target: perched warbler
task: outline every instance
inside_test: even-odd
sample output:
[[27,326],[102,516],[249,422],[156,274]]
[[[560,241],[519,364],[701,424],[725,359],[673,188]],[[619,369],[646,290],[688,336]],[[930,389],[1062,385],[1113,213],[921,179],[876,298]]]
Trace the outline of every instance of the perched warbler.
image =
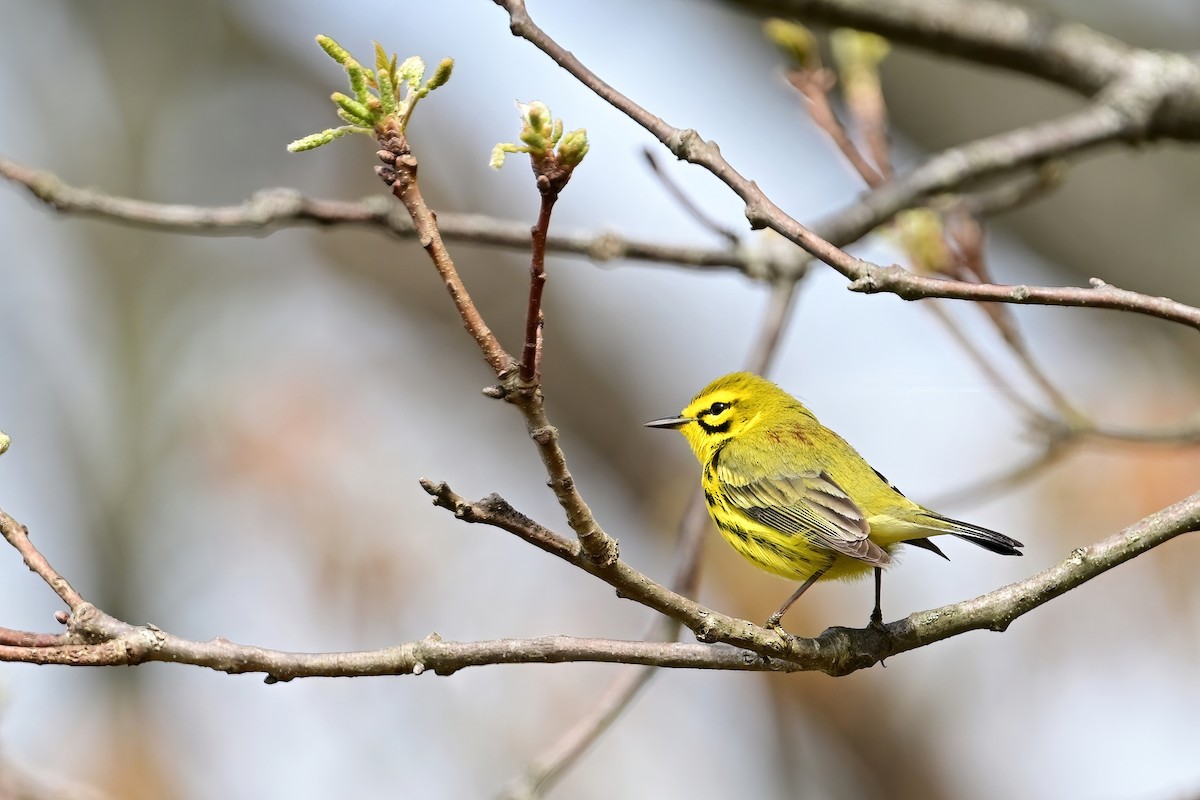
[[776,628],[785,612],[816,581],[826,579],[855,579],[875,570],[875,605],[870,622],[882,625],[880,598],[882,568],[890,565],[897,544],[910,544],[946,557],[928,537],[949,533],[1000,555],[1019,555],[1020,542],[991,530],[942,516],[906,498],[836,433],[822,425],[804,405],[773,383],[752,373],[736,372],[717,379],[700,391],[679,416],[645,422],[646,427],[680,429],[702,466],[702,486],[710,514],[726,540],[744,557],[761,569],[803,583],[766,622]]

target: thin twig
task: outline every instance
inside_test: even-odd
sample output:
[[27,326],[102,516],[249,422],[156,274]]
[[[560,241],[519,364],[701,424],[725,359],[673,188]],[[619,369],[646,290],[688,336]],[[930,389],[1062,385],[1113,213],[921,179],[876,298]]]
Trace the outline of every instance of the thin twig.
[[740,245],[741,239],[737,233],[719,223],[703,211],[671,177],[668,173],[659,163],[654,153],[650,148],[646,147],[641,151],[651,170],[671,197],[675,200],[682,210],[690,216],[700,225],[728,242],[731,247],[736,248]]
[[[293,227],[359,225],[376,229],[405,241],[419,238],[409,214],[384,197],[372,197],[353,202],[306,197],[296,190],[280,188],[261,190],[240,204],[210,207],[148,202],[72,186],[49,172],[33,169],[0,156],[0,176],[28,189],[35,198],[60,214],[91,217],[129,226],[195,235],[230,236],[257,233],[262,234]],[[725,267],[756,277],[791,273],[796,257],[773,257],[743,248],[706,248],[668,245],[623,237],[615,233],[575,231],[548,236],[547,252],[579,256],[598,263],[621,261],[649,262],[704,269]],[[526,223],[497,219],[483,215],[440,212],[437,219],[440,234],[446,240],[529,252],[529,228]]]
[[499,377],[508,374],[515,368],[515,362],[503,348],[478,311],[459,275],[441,237],[436,218],[423,199],[417,179],[417,160],[398,137],[392,140],[396,145],[381,150],[379,154],[385,165],[377,167],[381,178],[390,184],[396,197],[401,201],[411,217],[421,245],[430,256],[467,330],[475,340],[488,364]]
[[986,477],[976,482],[939,495],[929,500],[929,506],[941,508],[979,503],[1015,489],[1026,484],[1062,460],[1077,440],[1072,436],[1063,435],[1048,437],[1040,450],[999,474]]
[[[832,675],[843,675],[870,666],[887,657],[970,631],[984,629],[1003,632],[1012,621],[1046,602],[1180,534],[1200,529],[1200,493],[1196,493],[1093,545],[1076,549],[1067,560],[1034,576],[970,600],[914,614],[885,626],[886,632],[870,627],[862,629],[830,628],[815,639],[780,637],[776,632],[708,610],[646,578],[619,561],[606,569],[597,570],[584,559],[556,553],[615,587],[620,595],[658,610],[690,627],[701,641],[725,642],[753,652],[764,658],[797,662]],[[468,503],[443,485],[426,485],[438,504],[455,511],[462,518],[502,528],[525,538],[522,529],[530,522],[494,494],[479,503]]]
[[822,129],[846,159],[854,170],[868,186],[874,188],[883,184],[886,179],[865,157],[851,138],[832,106],[828,94],[836,80],[833,71],[823,67],[815,69],[791,69],[786,72],[787,81],[807,100],[809,114],[815,124]]
[[530,285],[524,344],[520,375],[523,382],[527,384],[540,383],[540,368],[543,338],[544,316],[542,308],[542,299],[546,278],[545,265],[546,243],[552,211],[559,195],[558,191],[547,189],[541,192],[538,218],[531,232],[532,245]]
[[[509,800],[526,800],[539,797],[567,771],[624,712],[658,670],[652,666],[639,666],[624,670],[617,676],[588,712],[580,718],[545,751],[532,759],[521,776],[506,788],[503,796]],[[676,550],[679,555],[677,571],[670,585],[673,591],[686,596],[694,595],[699,583],[704,535],[711,525],[702,492],[697,490],[690,500],[683,516]],[[778,350],[783,328],[790,317],[797,291],[797,281],[781,280],[773,286],[769,304],[762,321],[758,338],[747,360],[746,370],[765,374]],[[677,640],[680,626],[677,620],[662,618],[654,621],[642,640]]]
[[462,283],[451,256],[439,233],[436,218],[421,194],[417,177],[418,163],[402,130],[389,127],[378,136],[383,149],[377,154],[384,163],[375,170],[408,211],[420,236],[420,241],[443,279],[466,328],[472,334],[501,385],[490,394],[509,400],[520,409],[530,438],[534,441],[549,478],[548,484],[554,493],[586,556],[599,566],[617,561],[617,542],[603,530],[577,489],[558,441],[558,432],[546,417],[540,385],[519,381],[519,364],[501,346],[485,323]]
[[27,567],[43,579],[73,612],[82,606],[85,602],[80,594],[72,587],[68,581],[57,572],[31,542],[26,528],[0,509],[0,533],[21,555]]
[[62,634],[48,634],[23,631],[0,627],[0,645],[5,645],[19,647],[52,647],[69,643],[66,636]]
[[[753,228],[770,227],[849,278],[851,290],[867,293],[887,292],[909,300],[933,297],[1013,303],[1106,308],[1144,313],[1200,329],[1200,309],[1163,298],[1155,298],[1103,284],[1092,288],[1007,286],[941,279],[912,273],[897,266],[878,266],[854,257],[782,211],[755,183],[733,169],[715,144],[704,140],[695,130],[676,129],[605,82],[533,22],[523,0],[493,0],[510,14],[510,31],[536,46],[593,92],[647,130],[679,158],[706,168],[744,200],[746,217]],[[1008,172],[1025,165],[1074,154],[1119,140],[1139,141],[1155,111],[1175,86],[1149,66],[1113,86],[1096,102],[1079,112],[942,153],[907,177],[885,185],[837,217],[838,232],[855,240],[919,198],[965,181]]]

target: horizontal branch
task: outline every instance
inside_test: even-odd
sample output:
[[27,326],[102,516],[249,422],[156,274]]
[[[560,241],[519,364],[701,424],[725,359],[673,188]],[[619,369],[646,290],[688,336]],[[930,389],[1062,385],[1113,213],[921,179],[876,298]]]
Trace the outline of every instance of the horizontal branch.
[[[459,518],[508,530],[611,584],[619,594],[662,612],[690,627],[705,644],[588,639],[559,636],[474,642],[443,641],[437,635],[379,650],[333,653],[292,653],[233,643],[221,638],[203,642],[181,639],[152,625],[134,626],[113,618],[83,600],[72,608],[65,637],[5,630],[0,640],[0,661],[81,666],[135,665],[152,661],[189,664],[231,673],[262,672],[273,682],[295,678],[418,674],[427,671],[445,675],[474,665],[584,661],[631,663],[677,668],[791,671],[818,670],[837,676],[865,668],[893,655],[976,629],[1005,630],[1015,619],[1100,574],[1183,533],[1200,529],[1200,493],[1153,514],[1097,544],[1075,550],[1065,561],[1030,578],[967,601],[916,613],[886,626],[886,630],[831,628],[815,639],[790,637],[712,611],[663,587],[619,560],[604,567],[583,555],[578,542],[564,538],[518,513],[495,494],[478,503],[468,503],[443,484],[423,483],[438,504],[452,510]],[[49,585],[74,600],[64,581],[33,548],[23,527],[0,511],[0,531]]]
[[1187,325],[1200,330],[1200,309],[1163,297],[1154,297],[1112,286],[1097,278],[1091,279],[1091,287],[1050,287],[1015,285],[983,284],[918,275],[898,266],[880,267],[871,265],[860,271],[861,275],[850,284],[850,290],[865,293],[892,293],[906,300],[916,300],[930,297],[1023,304],[1110,309],[1136,312]]
[[[293,189],[280,188],[261,190],[240,204],[213,207],[148,202],[69,185],[50,172],[30,168],[0,156],[0,176],[28,189],[33,196],[59,213],[90,217],[146,229],[215,236],[267,233],[294,227],[357,225],[376,229],[406,241],[419,239],[411,219],[402,207],[383,196],[351,201],[310,198]],[[649,241],[626,238],[612,232],[575,232],[554,234],[547,238],[547,250],[563,255],[575,255],[599,263],[625,261],[667,264],[693,268],[727,268],[765,279],[796,273],[807,259],[799,254],[772,253],[746,247],[707,248],[665,245]],[[481,214],[438,213],[438,226],[446,241],[504,248],[527,253],[529,248],[529,225],[525,222],[500,220]]]
[[196,642],[175,636],[153,625],[132,627],[86,604],[71,617],[70,632],[76,643],[47,646],[24,646],[0,644],[0,661],[73,666],[130,666],[153,662],[189,664],[232,674],[265,673],[271,683],[307,677],[358,677],[431,673],[446,676],[464,668],[483,665],[580,662],[641,664],[672,668],[738,670],[797,670],[798,666],[775,662],[726,645],[684,644],[552,636],[528,639],[505,639],[470,642],[444,641],[434,633],[424,639],[378,650],[320,653],[288,652],[235,643],[222,638]]

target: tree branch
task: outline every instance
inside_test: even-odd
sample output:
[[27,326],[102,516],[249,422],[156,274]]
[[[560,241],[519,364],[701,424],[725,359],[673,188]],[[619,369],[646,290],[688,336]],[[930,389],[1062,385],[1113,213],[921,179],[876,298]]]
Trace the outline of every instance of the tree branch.
[[[524,0],[493,0],[510,14],[510,31],[532,43],[593,92],[647,130],[679,158],[706,168],[744,201],[746,217],[754,228],[770,227],[849,278],[851,290],[867,293],[888,292],[908,300],[935,297],[1027,304],[1093,307],[1140,312],[1200,329],[1200,310],[1165,298],[1154,298],[1110,286],[1093,279],[1093,288],[1004,286],[915,275],[897,266],[883,267],[858,259],[780,210],[753,181],[740,174],[721,154],[716,144],[703,139],[696,131],[673,127],[609,85],[536,25],[527,12]],[[913,191],[924,193],[945,185],[954,175],[966,179],[1000,172],[999,155],[1005,151],[1022,159],[1038,160],[1056,157],[1121,137],[1136,139],[1143,137],[1152,118],[1179,79],[1172,63],[1154,61],[1126,76],[1127,81],[1110,87],[1102,101],[1077,114],[960,149],[956,155],[934,160],[913,184]],[[903,180],[877,190],[885,193],[863,207],[888,219],[899,191],[888,187],[904,184]],[[835,221],[847,228],[835,231],[834,239],[862,236],[863,231],[844,215],[838,215],[821,229],[831,229]],[[1024,167],[1025,160],[1007,166]]]
[[[539,796],[557,781],[620,716],[656,673],[655,666],[637,666],[624,670],[605,690],[597,702],[544,752],[532,759],[522,775],[507,786],[502,796],[508,800],[530,800]],[[680,555],[678,569],[671,583],[672,590],[684,595],[694,594],[699,583],[703,538],[711,523],[701,491],[697,490],[688,505],[681,522],[677,551]],[[747,359],[746,370],[765,374],[777,352],[783,329],[790,317],[798,289],[797,280],[782,279],[775,282],[761,324],[758,338]],[[643,640],[676,640],[681,624],[671,619],[655,619]]]
[[549,478],[548,484],[554,493],[587,558],[600,566],[617,561],[617,542],[605,532],[576,488],[558,440],[558,432],[546,416],[540,385],[521,380],[518,362],[504,350],[487,327],[461,281],[453,261],[439,233],[436,216],[423,200],[417,178],[417,159],[412,153],[403,131],[393,125],[379,134],[379,141],[383,148],[377,154],[384,164],[376,168],[378,174],[408,211],[420,236],[420,241],[443,279],[467,330],[471,333],[501,384],[488,392],[491,397],[507,399],[520,409],[530,438],[534,441]]
[[67,620],[70,643],[0,644],[0,661],[81,666],[133,665],[154,661],[191,664],[230,673],[263,672],[271,682],[296,678],[418,674],[429,670],[444,676],[466,667],[498,664],[590,661],[644,664],[677,668],[790,671],[816,670],[839,676],[873,665],[882,659],[975,629],[1005,630],[1015,619],[1100,574],[1183,533],[1200,529],[1200,492],[1155,513],[1096,544],[1075,550],[1067,560],[1030,578],[967,601],[917,613],[887,625],[885,630],[830,628],[815,639],[788,637],[714,612],[666,589],[620,561],[602,567],[580,553],[578,543],[564,539],[520,514],[495,494],[478,503],[468,503],[443,484],[424,483],[438,505],[451,509],[459,518],[508,530],[611,584],[618,593],[685,623],[707,644],[655,643],[551,636],[534,639],[447,643],[435,635],[381,650],[338,653],[291,653],[232,643],[220,638],[204,642],[184,640],[151,625],[135,627],[107,615],[77,596],[30,543],[23,527],[4,514],[0,519],[4,536],[67,603],[75,603]]
[[85,603],[81,595],[56,571],[33,545],[28,535],[27,529],[0,509],[0,535],[20,553],[27,567],[46,582],[73,612]]
[[[0,156],[0,176],[29,190],[34,197],[60,214],[85,216],[135,227],[197,235],[229,236],[272,232],[290,227],[356,225],[374,228],[404,241],[419,238],[409,215],[385,197],[371,197],[356,201],[340,201],[307,197],[290,188],[263,189],[241,204],[213,207],[147,202],[68,185],[51,172],[33,169]],[[764,279],[797,271],[797,263],[808,259],[794,254],[768,254],[749,248],[707,248],[665,245],[643,240],[628,239],[615,233],[578,231],[547,236],[546,250],[559,254],[579,256],[598,263],[617,261],[651,262],[701,269],[726,268]],[[503,248],[526,253],[529,249],[529,226],[522,222],[497,219],[483,215],[440,212],[437,221],[443,238],[448,241]]]
[[552,212],[559,195],[558,191],[549,189],[550,181],[545,181],[546,188],[542,189],[542,181],[539,179],[540,198],[538,218],[531,232],[532,243],[530,284],[524,343],[520,370],[521,381],[529,384],[540,383],[540,369],[543,339],[544,315],[542,308],[542,299],[546,278],[545,264],[546,244]]
[[[1200,529],[1200,493],[1196,493],[1093,545],[1076,549],[1065,561],[1027,579],[970,600],[914,614],[885,626],[883,631],[870,627],[862,629],[830,628],[814,639],[785,636],[748,622],[721,615],[669,590],[620,561],[602,568],[564,548],[543,548],[614,586],[620,596],[651,607],[691,628],[700,641],[730,644],[754,652],[774,665],[778,659],[832,675],[845,675],[900,653],[973,630],[1004,631],[1015,619],[1112,568],[1183,533]],[[475,503],[467,502],[443,483],[421,482],[439,506],[452,510],[459,519],[498,527],[534,543],[554,535],[515,510],[496,494]]]
[[1169,136],[1193,140],[1200,139],[1200,63],[1184,54],[1138,49],[1078,23],[1062,20],[1047,12],[991,0],[891,0],[881,3],[858,0],[738,0],[739,4],[777,15],[874,32],[894,41],[977,63],[1005,68],[1057,84],[1092,98],[1124,79],[1133,71],[1158,71],[1169,77],[1161,101],[1147,128],[1148,136]]

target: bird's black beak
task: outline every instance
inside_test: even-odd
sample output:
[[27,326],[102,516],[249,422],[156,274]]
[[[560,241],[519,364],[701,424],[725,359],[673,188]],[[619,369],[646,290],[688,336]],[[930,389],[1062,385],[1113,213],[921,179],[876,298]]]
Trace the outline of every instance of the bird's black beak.
[[688,423],[696,421],[694,418],[684,417],[672,417],[653,420],[645,423],[643,427],[671,429],[677,429]]

